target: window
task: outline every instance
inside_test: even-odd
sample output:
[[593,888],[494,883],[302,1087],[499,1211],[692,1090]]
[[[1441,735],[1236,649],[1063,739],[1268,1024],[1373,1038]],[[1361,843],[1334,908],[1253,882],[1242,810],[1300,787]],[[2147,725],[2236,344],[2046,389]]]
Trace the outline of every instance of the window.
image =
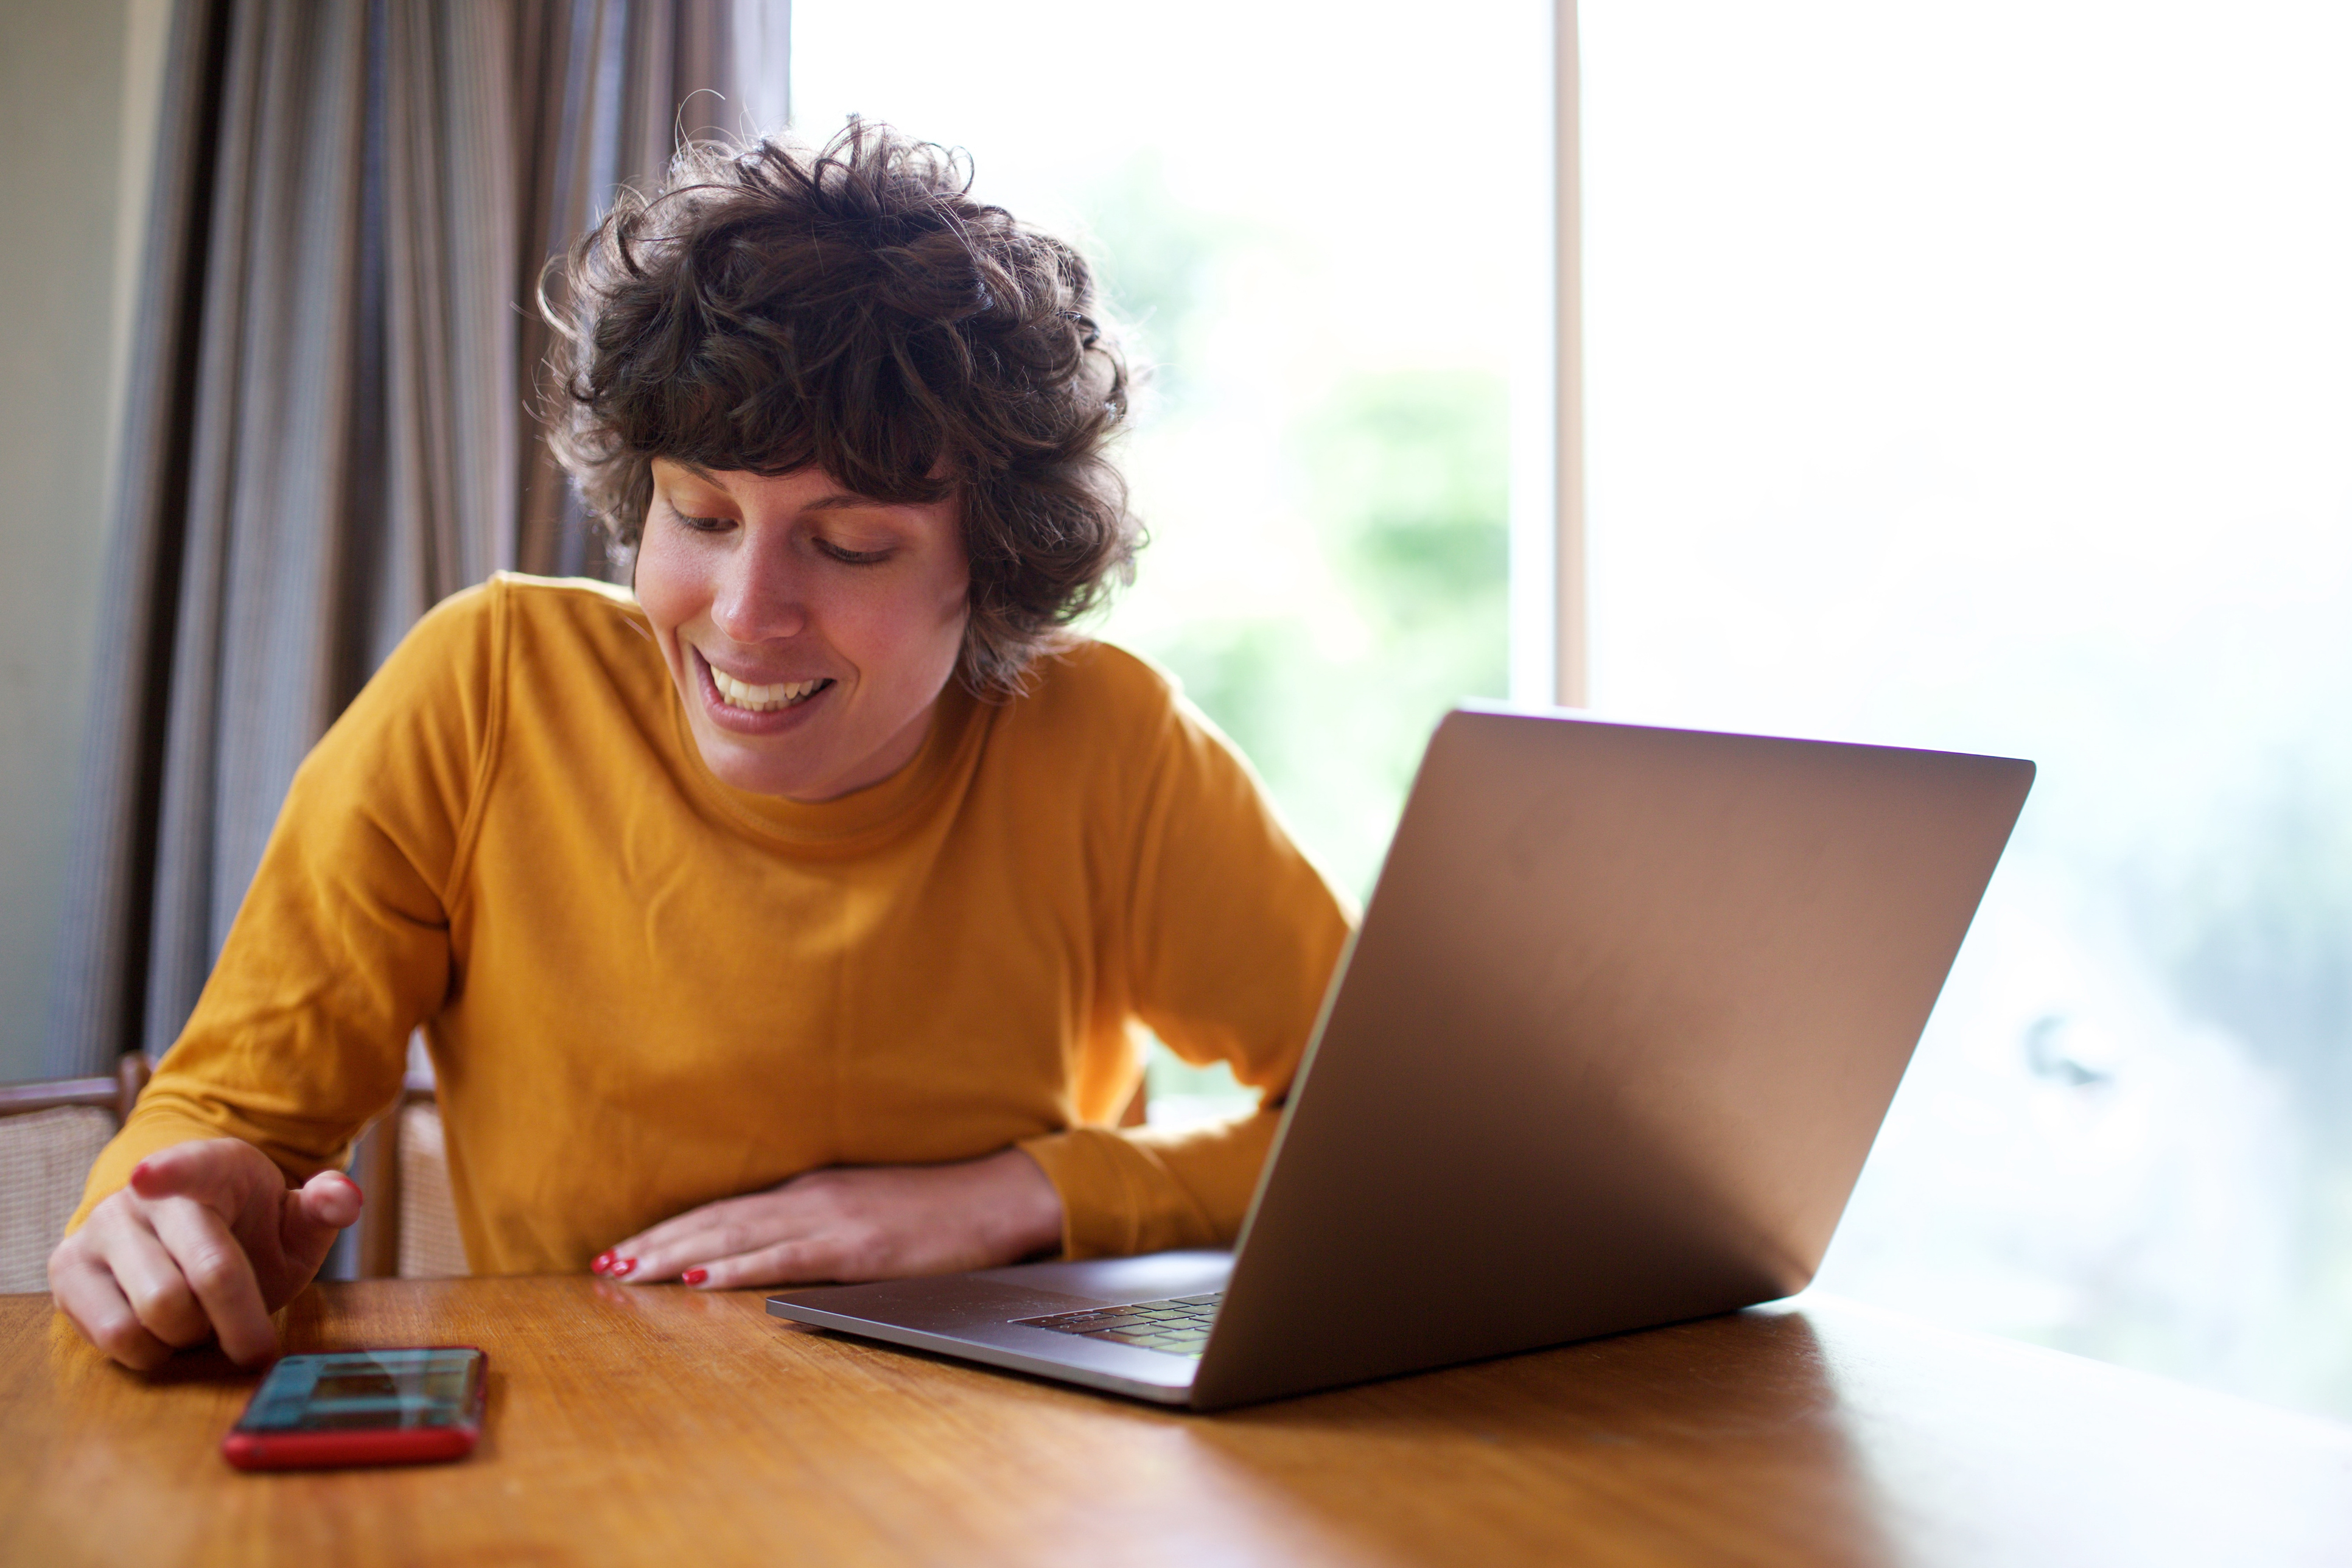
[[2032,756],[2042,774],[1825,1267],[1823,1287],[2292,1404],[2352,1415],[2352,105],[2336,79],[2352,44],[2352,14],[2321,4],[2158,8],[2074,0],[1948,7],[1802,0],[1765,8],[1717,0],[1587,0],[1582,8],[1588,434],[1595,701],[1624,715]]
[[[1511,389],[1549,320],[1544,237],[1550,216],[1549,6],[1543,0],[1486,0],[1443,14],[1398,4],[1338,7],[1306,0],[1213,0],[1176,10],[1040,0],[982,9],[929,1],[891,7],[804,0],[794,8],[793,100],[799,133],[821,138],[853,110],[972,152],[980,194],[1087,244],[1152,370],[1125,464],[1153,542],[1103,634],[1164,663],[1258,765],[1301,841],[1348,890],[1368,892],[1429,728],[1462,695],[1507,691]],[[1228,1076],[1188,1070],[1162,1052],[1151,1064],[1154,1121],[1223,1112],[1235,1102]]]

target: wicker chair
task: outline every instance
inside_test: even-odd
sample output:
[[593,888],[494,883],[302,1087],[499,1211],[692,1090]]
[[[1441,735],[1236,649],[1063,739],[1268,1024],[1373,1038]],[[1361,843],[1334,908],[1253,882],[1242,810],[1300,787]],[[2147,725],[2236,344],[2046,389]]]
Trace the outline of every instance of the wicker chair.
[[0,1292],[33,1292],[47,1290],[47,1263],[83,1192],[92,1163],[129,1113],[150,1076],[145,1056],[132,1053],[122,1057],[114,1076],[0,1086]]
[[462,1277],[469,1271],[455,1215],[441,1121],[430,1073],[411,1072],[401,1100],[362,1137],[354,1163],[354,1175],[366,1197],[359,1229],[357,1277],[416,1279]]
[[[47,1263],[83,1192],[92,1163],[129,1114],[151,1075],[146,1057],[133,1052],[121,1058],[116,1076],[0,1086],[0,1293],[47,1291]],[[401,1102],[362,1138],[354,1173],[370,1199],[360,1224],[359,1276],[430,1278],[462,1276],[468,1272],[455,1218],[439,1119],[430,1076],[410,1076]]]

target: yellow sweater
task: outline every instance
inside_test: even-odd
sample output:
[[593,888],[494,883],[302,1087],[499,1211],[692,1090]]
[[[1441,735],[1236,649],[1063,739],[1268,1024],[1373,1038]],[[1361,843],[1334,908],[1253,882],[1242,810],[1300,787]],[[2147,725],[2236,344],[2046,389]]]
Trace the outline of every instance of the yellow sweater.
[[601,585],[505,577],[451,599],[421,622],[303,764],[202,999],[130,1121],[96,1164],[76,1224],[149,1152],[223,1133],[258,1144],[297,1182],[345,1160],[355,1133],[398,1093],[410,1031],[422,1024],[437,1073],[458,1219],[478,1273],[577,1270],[606,1246],[677,1212],[828,1165],[949,1162],[1022,1145],[1057,1186],[1072,1257],[1232,1242],[1268,1144],[1276,1111],[1182,1134],[1110,1128],[1140,1072],[1130,1021],[1139,1018],[1188,1060],[1225,1060],[1272,1105],[1286,1089],[1349,929],[1340,901],[1287,838],[1244,764],[1150,667],[1100,643],[1043,662],[1026,696],[983,705],[951,686],[919,757],[883,784],[819,805],[735,792],[705,769],[640,610]]

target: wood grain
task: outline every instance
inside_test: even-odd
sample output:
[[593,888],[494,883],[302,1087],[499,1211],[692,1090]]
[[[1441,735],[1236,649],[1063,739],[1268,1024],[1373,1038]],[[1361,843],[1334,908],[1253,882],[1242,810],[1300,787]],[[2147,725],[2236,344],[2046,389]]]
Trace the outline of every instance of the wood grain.
[[1869,1310],[1822,1300],[1210,1416],[1177,1415],[801,1329],[764,1317],[760,1292],[711,1295],[565,1278],[365,1282],[313,1289],[280,1319],[288,1350],[446,1342],[480,1344],[492,1358],[488,1436],[475,1458],[450,1467],[241,1476],[221,1460],[217,1444],[254,1383],[207,1351],[144,1379],[105,1363],[35,1296],[0,1299],[0,1559],[35,1563],[819,1563],[899,1564],[1912,1563],[2290,1563],[2352,1561],[2352,1431],[2057,1354],[1943,1331]]

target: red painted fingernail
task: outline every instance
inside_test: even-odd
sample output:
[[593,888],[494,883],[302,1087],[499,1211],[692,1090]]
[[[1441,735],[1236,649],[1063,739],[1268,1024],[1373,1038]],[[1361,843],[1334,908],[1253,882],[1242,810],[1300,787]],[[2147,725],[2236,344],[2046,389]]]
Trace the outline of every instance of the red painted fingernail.
[[709,1276],[707,1268],[698,1267],[685,1271],[681,1277],[682,1281],[688,1286],[697,1286],[705,1282]]
[[591,1265],[592,1271],[600,1274],[609,1271],[614,1262],[614,1253],[608,1250],[595,1257]]
[[637,1260],[632,1258],[617,1259],[612,1266],[610,1272],[616,1277],[625,1277],[634,1271],[637,1266]]

